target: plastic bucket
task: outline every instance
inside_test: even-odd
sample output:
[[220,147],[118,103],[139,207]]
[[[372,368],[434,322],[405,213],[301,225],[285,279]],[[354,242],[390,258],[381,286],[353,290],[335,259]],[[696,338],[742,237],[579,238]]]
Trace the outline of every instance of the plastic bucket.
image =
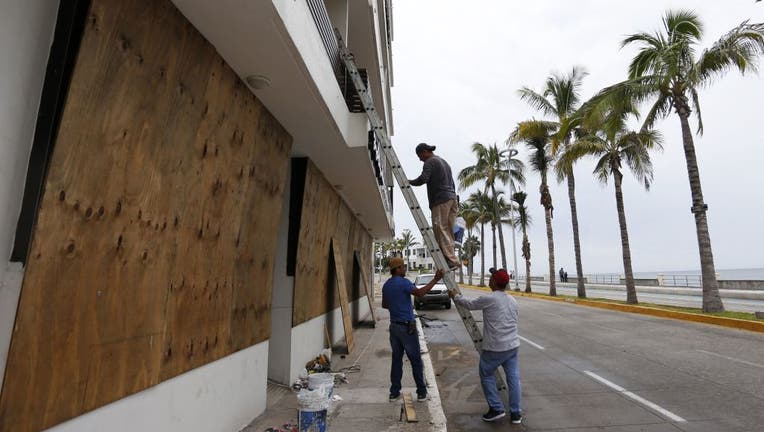
[[316,373],[308,376],[308,385],[309,389],[314,390],[324,387],[328,398],[331,398],[333,394],[334,375],[330,373]]
[[299,432],[327,432],[327,410],[313,411],[309,411],[299,410]]

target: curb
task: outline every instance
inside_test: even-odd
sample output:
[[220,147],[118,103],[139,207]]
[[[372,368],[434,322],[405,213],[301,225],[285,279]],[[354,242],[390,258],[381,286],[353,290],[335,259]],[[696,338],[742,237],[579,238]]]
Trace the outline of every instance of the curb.
[[428,384],[428,394],[430,399],[427,402],[427,406],[430,416],[430,430],[434,432],[447,432],[447,420],[443,408],[439,392],[438,386],[431,359],[429,348],[426,342],[420,317],[416,319],[420,345],[421,357],[423,362],[425,379]]
[[[604,309],[652,316],[673,319],[695,322],[732,328],[764,333],[764,322],[751,321],[732,318],[705,315],[640,306],[587,300],[583,299],[556,298],[529,293],[512,291],[506,291],[506,293],[515,296],[527,297],[545,300],[577,304]],[[468,285],[460,285],[465,288],[482,291],[491,291],[487,288]]]

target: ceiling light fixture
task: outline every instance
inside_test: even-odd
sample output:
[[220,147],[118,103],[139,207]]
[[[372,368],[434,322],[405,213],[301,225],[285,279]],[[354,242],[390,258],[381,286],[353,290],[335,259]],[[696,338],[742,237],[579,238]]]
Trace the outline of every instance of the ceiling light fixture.
[[271,83],[270,79],[264,75],[254,74],[255,75],[250,75],[245,78],[247,83],[252,89],[257,90],[263,89],[269,87]]

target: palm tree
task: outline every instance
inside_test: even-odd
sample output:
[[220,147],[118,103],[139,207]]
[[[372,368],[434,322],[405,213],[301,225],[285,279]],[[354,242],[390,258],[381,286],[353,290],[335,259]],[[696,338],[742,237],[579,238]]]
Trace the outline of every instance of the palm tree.
[[415,236],[411,232],[410,230],[406,229],[401,232],[401,237],[399,240],[403,249],[406,250],[407,262],[407,268],[409,269],[411,268],[410,257],[410,248],[419,244],[416,240]]
[[661,149],[661,136],[659,132],[650,129],[637,132],[628,130],[626,123],[629,117],[639,115],[635,107],[628,101],[624,101],[620,106],[593,120],[596,132],[585,135],[565,150],[559,159],[556,167],[559,175],[566,170],[579,159],[585,156],[593,156],[598,158],[593,174],[605,185],[612,175],[614,185],[623,256],[624,273],[626,281],[627,303],[637,304],[638,300],[634,281],[622,188],[623,172],[622,168],[625,164],[637,179],[648,191],[653,178],[653,171],[649,151],[655,149]]
[[469,262],[469,284],[473,286],[473,272],[474,258],[481,248],[480,240],[474,235],[470,235],[464,240],[462,251],[464,256]]
[[524,142],[531,151],[530,160],[531,168],[540,174],[541,179],[540,190],[540,203],[544,207],[549,257],[549,292],[550,296],[556,296],[556,286],[554,252],[554,241],[551,220],[553,216],[553,207],[552,198],[548,188],[547,175],[552,166],[552,157],[550,153],[550,149],[553,133],[556,129],[556,123],[535,120],[520,122],[509,138],[512,143]]
[[[460,184],[459,189],[463,190],[479,182],[484,182],[484,192],[491,192],[492,202],[495,208],[497,204],[496,197],[496,189],[497,183],[510,185],[514,190],[515,184],[525,185],[524,168],[523,162],[516,158],[509,157],[510,149],[500,150],[495,144],[487,146],[475,141],[471,148],[477,159],[475,165],[469,166],[460,171],[458,178]],[[500,247],[503,267],[507,268],[503,232],[499,232]],[[497,225],[494,220],[492,227],[494,239],[493,252],[493,263],[496,268],[496,253],[495,230]]]
[[[463,218],[465,222],[467,234],[467,238],[472,237],[472,231],[475,227],[477,223],[477,219],[479,218],[479,212],[471,201],[467,200],[459,203],[457,215]],[[470,285],[472,285],[472,265],[470,264],[469,270],[470,274],[469,275]],[[460,271],[460,283],[463,283],[462,276]],[[465,244],[463,241],[462,252],[464,252]],[[474,253],[470,258],[471,261],[474,257]],[[475,253],[479,250],[475,249]]]
[[[471,194],[468,199],[471,203],[477,213],[476,222],[480,224],[480,244],[484,246],[485,240],[485,224],[492,221],[493,199],[484,192],[479,191]],[[485,272],[485,255],[484,248],[480,247],[481,261],[481,273],[479,286],[485,286],[485,282],[484,278]]]
[[719,294],[706,214],[707,210],[702,191],[692,132],[688,121],[694,111],[698,122],[697,133],[702,136],[703,128],[698,91],[733,68],[743,73],[756,70],[759,57],[764,53],[764,23],[750,23],[746,21],[731,30],[708,48],[699,53],[697,47],[703,35],[703,25],[697,14],[690,10],[668,11],[664,16],[662,31],[654,33],[635,33],[622,40],[622,46],[637,44],[640,52],[631,60],[628,80],[605,89],[599,94],[602,99],[621,100],[625,98],[636,102],[653,101],[644,121],[643,130],[652,129],[657,120],[668,117],[673,110],[679,118],[692,199],[691,210],[694,216],[699,249],[703,290],[703,311],[708,312],[724,311],[724,307]]
[[531,223],[531,218],[527,211],[527,207],[525,205],[525,201],[527,198],[527,193],[519,191],[512,194],[512,200],[517,204],[518,214],[514,223],[520,226],[523,234],[522,247],[522,255],[525,260],[526,270],[526,285],[525,292],[531,293],[531,280],[530,276],[531,258],[531,254],[530,243],[527,234],[527,229]]
[[[578,111],[581,101],[580,91],[583,79],[587,74],[581,67],[574,67],[567,75],[553,74],[547,79],[542,93],[538,93],[527,87],[522,88],[518,91],[519,97],[541,112],[546,116],[554,118],[555,131],[552,136],[551,155],[556,156],[560,150],[570,146],[574,132],[579,128],[581,121],[581,116]],[[572,164],[557,181],[567,180],[568,194],[570,204],[577,277],[577,286],[578,296],[582,298],[586,297],[583,275],[580,240],[575,193],[575,181]]]

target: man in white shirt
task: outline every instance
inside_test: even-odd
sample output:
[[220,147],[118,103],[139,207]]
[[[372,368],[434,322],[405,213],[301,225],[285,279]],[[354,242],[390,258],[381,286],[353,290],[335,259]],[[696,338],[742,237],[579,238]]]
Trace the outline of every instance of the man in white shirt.
[[488,284],[492,290],[491,294],[468,300],[461,295],[455,295],[455,291],[448,291],[455,303],[471,310],[483,310],[484,333],[482,346],[483,350],[480,357],[479,370],[483,392],[489,405],[489,411],[481,417],[484,421],[491,422],[506,416],[503,403],[498,392],[494,374],[499,366],[503,367],[508,382],[510,417],[512,423],[517,424],[522,422],[521,407],[521,389],[518,362],[519,339],[518,334],[518,305],[514,298],[506,294],[505,290],[509,282],[509,276],[504,268],[493,272]]

